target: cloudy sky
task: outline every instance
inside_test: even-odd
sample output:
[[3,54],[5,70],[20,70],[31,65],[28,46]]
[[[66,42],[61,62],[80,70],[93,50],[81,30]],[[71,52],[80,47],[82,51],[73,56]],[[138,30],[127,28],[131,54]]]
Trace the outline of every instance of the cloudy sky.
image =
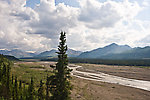
[[57,48],[58,42],[59,34],[61,30],[67,32],[67,41],[68,47],[77,50],[85,51],[94,49],[96,48],[105,46],[111,43],[116,43],[122,45],[126,44],[132,47],[143,46],[150,46],[150,0],[26,0],[28,1],[22,0],[0,0],[0,49],[8,49],[10,50],[16,48],[20,49],[24,51],[37,51],[39,52],[52,49]]

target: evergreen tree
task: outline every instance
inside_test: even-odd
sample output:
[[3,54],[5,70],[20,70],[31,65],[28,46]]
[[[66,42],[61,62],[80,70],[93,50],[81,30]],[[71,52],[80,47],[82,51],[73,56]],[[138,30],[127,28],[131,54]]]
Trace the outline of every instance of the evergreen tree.
[[0,56],[0,83],[2,80],[2,76],[3,64],[3,60],[1,59],[3,59],[1,54]]
[[6,77],[7,77],[6,80],[6,86],[8,98],[10,97],[10,64],[9,62],[7,66]]
[[33,77],[31,77],[31,82],[29,86],[28,92],[29,94],[28,95],[28,99],[30,100],[34,100],[34,88]]
[[19,96],[20,100],[24,99],[22,97],[22,81],[20,79],[19,84]]
[[20,79],[19,84],[19,90],[23,89],[22,88],[22,81]]
[[6,74],[6,62],[3,63],[3,64],[2,77],[2,81],[5,85],[6,83],[6,79],[7,81]]
[[47,74],[46,85],[46,98],[44,99],[49,100],[49,78]]
[[10,75],[10,61],[4,57],[2,56],[4,55],[0,55],[0,97],[3,97],[5,99],[9,99],[10,97],[10,77],[9,79]]
[[13,100],[15,100],[15,90],[13,86],[12,91],[12,96]]
[[66,34],[65,32],[61,32],[60,35],[60,40],[58,48],[58,53],[57,51],[58,57],[58,63],[56,64],[56,68],[54,69],[55,71],[54,70],[55,74],[51,76],[50,77],[50,91],[52,95],[51,98],[53,100],[69,100],[70,98],[70,96],[69,96],[71,92],[70,91],[72,87],[70,83],[70,77],[71,79],[70,75],[71,69],[70,69],[66,66],[68,66],[68,61],[66,52],[67,52],[66,38]]
[[27,93],[28,92],[26,88],[25,84],[23,84],[23,90],[22,94],[23,96],[23,100],[26,100],[28,98]]
[[41,79],[40,84],[40,86],[38,90],[38,98],[39,100],[43,100],[44,96],[44,92],[43,83]]
[[12,76],[11,82],[12,81],[11,83],[12,83],[13,86],[13,74]]
[[15,84],[14,88],[15,92],[15,99],[18,100],[18,86],[17,77],[15,77]]

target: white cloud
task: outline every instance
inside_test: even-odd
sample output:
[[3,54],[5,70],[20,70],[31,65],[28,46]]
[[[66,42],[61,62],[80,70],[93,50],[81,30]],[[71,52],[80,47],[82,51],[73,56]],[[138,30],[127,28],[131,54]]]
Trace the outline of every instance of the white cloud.
[[94,28],[99,29],[105,27],[113,27],[115,23],[119,21],[121,18],[121,17],[117,12],[114,5],[111,4],[111,2],[101,3],[97,1],[93,0],[94,1],[90,0],[84,0],[86,1],[82,0],[85,2],[83,3],[84,2],[80,2],[81,6],[81,11],[79,16],[79,20],[85,22],[86,26],[90,28]]
[[144,9],[136,2],[132,2],[132,3],[127,0],[117,2],[109,0],[103,3],[102,3],[97,0],[79,0],[80,6],[82,6],[78,8],[67,6],[62,3],[55,5],[55,0],[41,0],[40,4],[33,9],[24,6],[26,1],[22,0],[10,0],[4,1],[6,0],[1,0],[0,3],[0,44],[0,49],[6,48],[10,49],[15,48],[19,48],[26,51],[42,51],[57,47],[58,41],[59,33],[62,29],[68,33],[67,39],[67,43],[69,47],[79,50],[89,50],[115,42],[121,44],[128,44],[132,46],[139,45],[134,41],[139,41],[143,38],[149,34],[148,23],[140,21],[135,18],[138,13]]
[[[41,6],[36,7],[35,10],[38,13],[39,17],[40,20],[31,22],[30,25],[32,27],[32,31],[31,33],[37,34],[41,34],[47,37],[53,38],[51,39],[58,38],[58,33],[62,30],[67,30],[65,29],[70,28],[76,25],[77,18],[76,20],[76,18],[78,9],[76,8],[71,7],[67,6],[63,5],[65,4],[60,4],[56,6],[49,1],[47,1],[43,0],[40,5]],[[52,5],[53,7],[50,6]]]
[[143,0],[143,1],[142,5],[147,7],[148,6],[150,5],[150,1],[148,0]]
[[0,48],[9,48],[7,49],[19,48],[23,50],[42,50],[42,48],[45,48],[45,44],[40,43],[43,41],[50,41],[44,37],[39,36],[41,35],[27,34],[27,31],[31,29],[32,28],[28,26],[28,22],[32,21],[37,20],[35,17],[36,14],[34,14],[35,12],[30,8],[26,8],[22,6],[19,6],[24,4],[25,3],[20,1],[16,5],[15,0],[14,0],[9,4],[4,1],[0,1],[0,25],[1,23],[0,28],[1,32],[0,33],[1,37],[0,38]]

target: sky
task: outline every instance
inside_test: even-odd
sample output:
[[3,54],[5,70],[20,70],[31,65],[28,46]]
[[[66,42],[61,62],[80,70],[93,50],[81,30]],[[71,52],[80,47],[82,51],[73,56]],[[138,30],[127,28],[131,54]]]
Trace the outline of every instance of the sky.
[[132,47],[139,47],[150,46],[150,0],[26,0],[28,1],[22,0],[0,0],[0,49],[6,49],[10,50],[15,49],[19,49],[23,51],[33,51],[40,52],[57,48],[59,40],[59,33],[64,30],[67,34],[67,43],[68,47],[77,50],[84,51],[88,51],[96,48],[103,47],[112,43],[116,43],[120,45],[129,45]]

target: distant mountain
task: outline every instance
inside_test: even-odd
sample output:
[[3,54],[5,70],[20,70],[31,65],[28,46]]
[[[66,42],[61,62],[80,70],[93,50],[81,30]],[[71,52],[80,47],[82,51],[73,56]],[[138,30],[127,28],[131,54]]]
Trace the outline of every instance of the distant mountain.
[[118,54],[132,49],[130,46],[126,45],[118,45],[114,43],[111,44],[102,48],[100,48],[90,51],[81,53],[78,57],[81,58],[100,58],[110,54]]
[[82,52],[81,51],[77,51],[72,49],[68,49],[67,53],[68,55],[68,57],[75,57],[79,56]]
[[56,57],[58,55],[56,54],[57,50],[53,49],[49,51],[45,51],[35,56],[36,57]]
[[12,50],[8,51],[10,50],[0,50],[0,54],[8,55],[17,57],[18,58],[28,57],[32,57],[36,55],[34,53],[30,53],[22,51],[18,49],[14,49]]
[[[56,54],[57,50],[53,49],[52,50],[43,52],[38,55],[34,56],[37,57],[57,57],[57,52]],[[68,55],[68,57],[75,57],[81,54],[83,52],[79,51],[76,51],[72,49],[68,49],[67,53]]]
[[[18,49],[14,49],[12,50],[0,50],[0,54],[13,56],[17,58],[34,58],[39,57],[37,58],[44,57],[57,57],[57,53],[56,55],[57,50],[51,49],[53,50],[43,52],[39,54],[26,52],[24,51],[22,51]],[[75,57],[81,54],[83,52],[79,51],[73,50],[72,49],[68,49],[67,53],[69,57]]]
[[117,54],[109,54],[102,57],[100,58],[107,59],[150,59],[150,48],[148,45],[147,47],[141,48],[140,47],[134,48],[130,50],[128,50],[124,52]]
[[[130,46],[126,45],[120,45],[113,43],[109,45],[102,48],[95,49],[87,52],[83,52],[70,49],[68,49],[67,53],[69,58],[70,57],[85,58],[94,59],[92,58],[99,59],[150,59],[150,46],[145,47],[141,48],[142,47],[131,48]],[[22,51],[18,49],[14,49],[12,50],[0,50],[0,54],[13,56],[17,58],[36,58],[34,59],[38,58],[38,59],[42,58],[53,57],[57,57],[57,50],[53,49],[52,50],[43,52],[39,54],[26,52],[24,51]]]

